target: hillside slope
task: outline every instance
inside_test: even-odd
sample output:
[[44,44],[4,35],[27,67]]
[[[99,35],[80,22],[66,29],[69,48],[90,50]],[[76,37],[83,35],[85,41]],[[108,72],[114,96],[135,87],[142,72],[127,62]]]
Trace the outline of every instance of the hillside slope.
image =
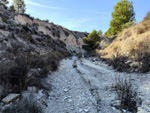
[[59,66],[59,62],[63,59],[72,55],[73,51],[78,52],[81,47],[83,43],[82,39],[86,34],[86,33],[71,31],[67,29],[57,25],[29,17],[29,15],[23,15],[12,12],[0,6],[0,100],[10,93],[19,93],[26,89],[29,86],[35,86],[39,88],[43,88],[41,81],[50,73],[57,70]]
[[[102,58],[107,59],[114,60],[116,58],[122,57],[123,62],[128,64],[127,60],[125,60],[125,56],[128,60],[133,60],[128,63],[133,64],[137,64],[132,67],[139,67],[139,68],[144,66],[144,68],[145,68],[145,60],[148,60],[146,61],[147,63],[150,59],[147,59],[146,55],[150,54],[150,13],[148,13],[146,17],[143,20],[143,21],[138,24],[135,25],[122,31],[115,40],[111,43],[109,47],[108,47],[104,50],[102,50],[98,51]],[[145,71],[150,69],[145,69],[143,70]],[[150,64],[146,64],[147,66]]]
[[89,34],[85,32],[81,32],[73,31],[69,30],[59,25],[56,25],[47,21],[43,20],[35,19],[29,15],[25,14],[19,14],[6,10],[2,7],[1,6],[0,11],[1,19],[3,20],[8,24],[9,22],[14,24],[15,25],[22,25],[28,27],[32,31],[33,26],[35,28],[34,30],[39,33],[42,34],[46,35],[56,40],[57,39],[58,39],[64,42],[69,50],[77,50],[83,47],[81,46],[84,44],[82,38],[88,35]]

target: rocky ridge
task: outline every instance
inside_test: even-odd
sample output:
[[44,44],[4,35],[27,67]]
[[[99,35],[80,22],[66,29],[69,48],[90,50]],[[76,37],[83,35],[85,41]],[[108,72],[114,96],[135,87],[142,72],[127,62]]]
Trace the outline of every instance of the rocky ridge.
[[28,17],[25,15],[17,15],[15,16],[14,17],[14,21],[16,24],[27,25],[36,25],[38,32],[42,32],[45,35],[47,35],[53,38],[54,39],[58,39],[62,41],[66,44],[68,49],[73,50],[78,50],[82,48],[82,46],[84,43],[82,39],[83,37],[87,36],[88,33],[84,32],[71,31],[59,25],[56,25],[52,23],[48,23],[47,21],[43,21],[39,20],[29,17]]
[[[20,26],[24,26],[28,27],[30,31],[34,31],[48,36],[54,39],[55,40],[59,39],[60,40],[64,42],[69,50],[76,50],[74,51],[81,49],[83,44],[84,44],[82,38],[88,35],[88,33],[84,32],[72,31],[65,28],[59,25],[55,25],[54,23],[50,23],[47,21],[36,19],[30,16],[31,15],[23,14],[18,14],[7,10],[2,7],[0,8],[1,22],[6,21],[3,23],[7,24],[11,23],[12,24],[15,26],[20,25]],[[32,29],[35,28],[35,30]]]

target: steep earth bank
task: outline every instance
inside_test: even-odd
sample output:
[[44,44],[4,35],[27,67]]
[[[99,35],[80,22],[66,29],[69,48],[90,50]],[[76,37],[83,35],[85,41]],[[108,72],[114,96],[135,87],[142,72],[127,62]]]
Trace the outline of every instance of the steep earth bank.
[[136,72],[146,72],[150,71],[150,62],[149,64],[150,58],[150,19],[150,13],[148,13],[146,17],[141,22],[123,30],[112,42],[108,47],[103,50],[99,50],[98,52],[103,59],[109,60],[111,65],[113,65],[113,67],[119,71]]

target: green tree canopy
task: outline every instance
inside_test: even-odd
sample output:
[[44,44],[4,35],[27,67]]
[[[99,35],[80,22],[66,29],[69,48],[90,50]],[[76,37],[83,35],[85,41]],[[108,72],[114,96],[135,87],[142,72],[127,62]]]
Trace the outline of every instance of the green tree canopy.
[[100,36],[104,35],[103,34],[103,33],[100,29],[98,32],[99,37]]
[[122,30],[124,28],[125,24],[131,21],[135,20],[135,15],[133,7],[133,3],[128,1],[129,0],[120,0],[116,5],[115,7],[114,5],[114,12],[112,12],[112,19],[110,23],[110,27],[107,32],[106,32],[104,36],[106,37],[107,36],[115,36],[119,34]]
[[86,45],[83,46],[83,49],[88,50],[94,50],[97,46],[100,41],[99,32],[98,32],[95,30],[94,30],[87,36],[89,37],[84,37],[83,40]]
[[91,40],[99,41],[99,39],[100,39],[98,34],[96,30],[93,30],[88,36],[88,38],[93,39]]
[[15,8],[14,5],[12,5],[8,8],[12,11],[15,12]]
[[26,8],[25,2],[24,4],[24,0],[13,0],[13,5],[15,9],[15,12],[18,13],[24,13],[26,9],[25,6]]

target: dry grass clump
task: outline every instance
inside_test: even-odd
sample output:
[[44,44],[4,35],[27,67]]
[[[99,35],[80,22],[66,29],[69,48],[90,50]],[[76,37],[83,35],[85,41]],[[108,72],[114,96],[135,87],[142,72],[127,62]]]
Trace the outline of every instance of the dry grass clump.
[[136,29],[136,34],[138,34],[136,35],[141,34],[145,32],[145,27],[141,25],[142,26],[138,26]]
[[137,111],[137,103],[141,103],[141,102],[137,100],[141,100],[137,97],[137,92],[134,90],[131,80],[126,78],[120,78],[120,77],[116,79],[115,85],[113,85],[113,89],[114,88],[117,95],[120,101],[120,106],[118,106],[118,109],[123,112],[123,109],[129,111],[133,113],[136,113]]
[[120,36],[122,40],[126,40],[126,38],[132,36],[132,31],[127,29],[125,29],[121,34],[123,35],[120,35]]
[[144,21],[150,21],[150,12],[148,12],[147,15],[143,20]]
[[141,23],[142,24],[144,28],[144,32],[146,32],[150,30],[150,12],[148,12],[146,17],[145,17]]

